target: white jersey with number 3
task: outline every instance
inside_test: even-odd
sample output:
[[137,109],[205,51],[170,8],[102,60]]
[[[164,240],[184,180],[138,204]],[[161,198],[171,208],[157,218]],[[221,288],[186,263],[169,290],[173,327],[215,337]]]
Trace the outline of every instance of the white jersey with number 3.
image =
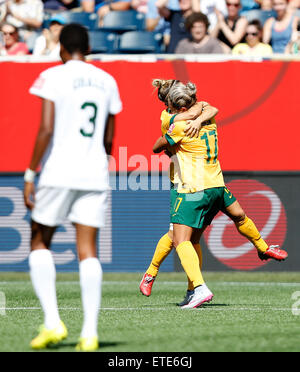
[[39,186],[58,187],[79,190],[105,190],[109,188],[108,166],[104,143],[104,135],[106,122],[108,114],[116,114],[120,112],[122,107],[116,82],[112,76],[100,69],[90,64],[80,61],[71,60],[64,64],[48,69],[41,74],[30,89],[30,93],[55,102],[55,117],[53,141],[43,166],[39,182]]

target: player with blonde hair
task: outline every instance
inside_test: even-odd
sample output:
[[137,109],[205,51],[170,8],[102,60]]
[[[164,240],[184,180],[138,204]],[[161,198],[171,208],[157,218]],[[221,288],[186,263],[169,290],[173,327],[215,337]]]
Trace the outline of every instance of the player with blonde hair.
[[[247,217],[245,213],[230,191],[225,186],[225,189],[222,212],[232,219],[239,233],[246,237],[256,247],[260,260],[272,258],[279,261],[284,260],[287,256],[286,252],[278,249],[277,246],[268,246],[261,237],[255,225],[251,219]],[[171,223],[171,228],[169,232],[161,238],[158,244],[151,263],[149,267],[144,275],[140,285],[140,289],[143,294],[148,296],[151,295],[152,286],[159,269],[160,265],[172,249],[172,242],[173,236]],[[191,104],[191,99],[195,100],[196,90],[195,85],[189,83],[183,91],[183,87],[176,89],[174,81],[167,81],[167,88],[165,85],[159,86],[161,80],[155,78],[154,84],[158,89],[158,97],[165,103],[169,96],[170,89],[174,90],[172,97],[174,101],[175,108],[182,110],[181,106],[183,103],[188,105]],[[188,116],[188,111],[181,112],[176,116],[169,113],[169,118],[164,110],[162,114],[162,135],[166,134],[166,127],[169,128],[170,122],[177,118],[184,121],[184,115]],[[201,248],[199,244],[200,234],[193,234],[193,244],[198,256],[200,267],[202,266],[202,259]],[[184,301],[180,305],[186,304],[194,293],[193,285],[189,279],[188,289]],[[193,128],[201,128],[203,121],[200,116],[193,124]],[[174,204],[175,191],[171,191],[171,205]],[[184,100],[188,92],[189,96],[185,102]],[[187,126],[183,129],[187,132]],[[206,144],[208,139],[205,136]],[[205,125],[209,124],[206,120]],[[211,145],[215,146],[217,142]]]

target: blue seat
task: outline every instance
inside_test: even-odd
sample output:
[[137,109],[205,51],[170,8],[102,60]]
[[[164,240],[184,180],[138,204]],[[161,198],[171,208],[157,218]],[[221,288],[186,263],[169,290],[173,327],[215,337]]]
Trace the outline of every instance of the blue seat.
[[[67,11],[66,12],[56,13],[58,14],[62,16],[63,16],[66,21],[67,24],[72,23],[76,23],[80,24],[84,26],[89,30],[94,30],[97,26],[98,21],[98,17],[96,13],[79,12],[75,12]],[[45,13],[43,25],[44,29],[49,27],[50,19],[56,14],[48,14],[50,13],[46,14]]]
[[260,21],[263,26],[264,24],[268,18],[275,17],[276,17],[276,12],[273,10],[267,11],[269,10],[262,10],[256,9],[258,10],[252,10],[245,13],[243,15],[247,18],[248,22],[250,22],[254,20],[258,20]]
[[126,11],[111,11],[104,17],[103,21],[103,25],[100,29],[108,31],[118,32],[121,33],[129,31],[144,30],[145,28],[145,15],[134,10],[130,10]]
[[94,31],[89,31],[89,37],[90,43],[91,53],[107,53],[109,54],[114,53],[117,47],[118,37],[118,35],[114,33],[98,30],[92,30]]
[[143,53],[162,53],[163,49],[162,43],[163,39],[162,34],[152,32],[144,31],[130,31],[132,32],[127,32],[121,35],[120,38],[119,46],[117,51],[120,53],[127,53],[129,54],[134,53],[138,54]]

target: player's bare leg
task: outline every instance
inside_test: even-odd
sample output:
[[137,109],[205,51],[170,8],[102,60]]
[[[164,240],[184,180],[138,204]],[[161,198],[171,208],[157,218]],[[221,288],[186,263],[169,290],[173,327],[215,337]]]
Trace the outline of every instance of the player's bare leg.
[[31,347],[35,349],[42,349],[51,344],[56,344],[67,337],[67,329],[60,319],[57,304],[55,280],[56,280],[56,273],[55,266],[52,255],[49,249],[54,232],[56,228],[42,225],[33,221],[32,224],[31,251],[29,258],[29,263],[31,280],[36,294],[41,304],[44,314],[44,324],[41,328],[40,332],[37,337],[31,341]]
[[288,255],[286,251],[279,249],[279,246],[275,246],[273,245],[269,246],[262,238],[260,234],[253,221],[248,217],[246,215],[244,211],[237,200],[233,204],[226,208],[223,212],[235,223],[236,227],[240,234],[247,238],[257,249],[258,255],[261,260],[274,259],[278,261],[282,261],[286,259]]
[[102,270],[100,262],[97,256],[97,249],[96,242],[98,229],[93,227],[77,224],[76,225],[76,232],[77,248],[79,260],[79,272],[84,319],[83,325],[79,342],[75,349],[78,351],[93,351],[98,349],[98,333],[97,329],[98,323],[98,317],[101,299],[102,275]]

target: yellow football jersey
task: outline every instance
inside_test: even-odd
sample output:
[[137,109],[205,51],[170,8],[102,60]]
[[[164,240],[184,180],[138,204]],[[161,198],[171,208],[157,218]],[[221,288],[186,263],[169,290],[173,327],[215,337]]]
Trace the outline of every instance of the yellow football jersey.
[[168,112],[166,111],[168,110],[163,110],[161,114],[161,131],[163,136],[168,132],[170,124],[170,121],[172,117],[173,116],[175,115]]
[[[170,113],[166,110],[163,110],[161,114],[161,131],[163,136],[167,134],[168,130],[169,130],[171,118],[176,115]],[[169,177],[171,182],[174,183],[174,165],[173,160],[170,164],[169,171]],[[169,146],[168,150],[174,155],[175,155],[175,150],[173,146]]]
[[218,158],[218,137],[216,121],[213,119],[201,128],[198,138],[191,138],[186,136],[184,132],[186,125],[186,121],[181,121],[171,124],[165,136],[176,155],[176,160],[174,163],[174,183],[177,184],[178,192],[183,193],[192,193],[215,187],[221,187],[225,186],[222,172]]

